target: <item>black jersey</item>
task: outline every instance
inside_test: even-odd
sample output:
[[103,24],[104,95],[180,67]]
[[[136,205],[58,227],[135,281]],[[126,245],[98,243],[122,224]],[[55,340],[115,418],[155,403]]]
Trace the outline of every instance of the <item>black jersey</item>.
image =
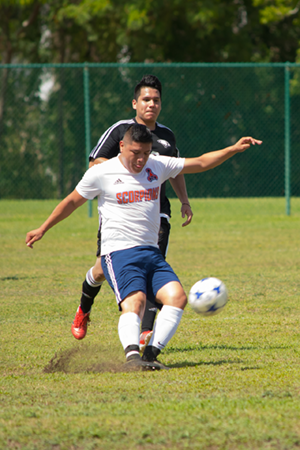
[[[130,124],[136,123],[136,118],[126,120],[121,120],[110,127],[100,138],[97,144],[91,152],[88,159],[92,160],[97,158],[101,158],[111,159],[119,154],[119,142],[123,139],[124,135]],[[173,157],[178,157],[179,153],[176,147],[176,142],[174,134],[170,129],[156,122],[155,130],[151,130],[153,138],[152,153],[159,153],[157,154]],[[166,188],[164,182],[161,187],[160,204],[161,213],[167,214],[169,217],[171,216],[170,203],[165,193]]]

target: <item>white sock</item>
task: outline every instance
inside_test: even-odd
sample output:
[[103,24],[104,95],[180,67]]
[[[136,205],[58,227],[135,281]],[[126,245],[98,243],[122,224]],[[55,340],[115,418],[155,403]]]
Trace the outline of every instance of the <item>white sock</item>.
[[103,280],[102,282],[98,282],[94,279],[93,274],[93,267],[89,269],[89,270],[86,274],[86,282],[92,287],[97,287],[102,285],[103,284]]
[[175,333],[181,320],[183,310],[179,308],[171,306],[164,305],[157,317],[154,328],[154,331],[151,339],[148,345],[151,345],[160,349],[161,350],[166,346]]
[[141,321],[138,315],[132,312],[121,314],[119,321],[118,328],[119,337],[124,350],[130,346],[137,346],[138,349],[126,354],[127,358],[135,353],[139,354],[139,350],[140,324]]

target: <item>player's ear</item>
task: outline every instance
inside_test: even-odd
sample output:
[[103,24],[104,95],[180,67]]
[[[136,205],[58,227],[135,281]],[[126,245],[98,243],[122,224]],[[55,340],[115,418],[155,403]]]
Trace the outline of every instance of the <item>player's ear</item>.
[[132,102],[132,108],[136,110],[136,106],[137,102],[136,99],[133,99]]
[[124,147],[124,142],[122,141],[119,142],[120,153],[122,153],[122,151]]

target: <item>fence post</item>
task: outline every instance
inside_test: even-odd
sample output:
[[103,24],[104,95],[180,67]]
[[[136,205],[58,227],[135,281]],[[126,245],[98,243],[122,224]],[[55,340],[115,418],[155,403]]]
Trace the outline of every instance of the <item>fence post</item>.
[[288,61],[285,66],[285,189],[286,211],[286,215],[290,215],[290,67]]
[[[91,150],[90,127],[90,104],[89,81],[89,70],[87,64],[85,64],[83,72],[84,84],[84,107],[85,125],[85,129],[86,163],[86,167],[88,170],[89,162],[89,155]],[[88,217],[92,217],[92,201],[88,199]]]

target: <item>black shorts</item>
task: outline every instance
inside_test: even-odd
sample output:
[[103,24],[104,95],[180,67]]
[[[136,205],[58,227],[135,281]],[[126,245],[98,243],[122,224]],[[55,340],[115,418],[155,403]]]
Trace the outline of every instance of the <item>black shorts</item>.
[[[159,248],[164,258],[165,260],[166,258],[168,248],[170,231],[171,226],[166,218],[162,217],[161,218],[160,228],[159,232],[158,241]],[[96,256],[99,257],[101,253],[101,228],[99,227],[97,235],[97,251]]]
[[98,230],[97,237],[97,251],[96,256],[99,257],[101,253],[101,230],[100,226]]
[[169,241],[170,230],[171,226],[167,219],[163,217],[161,217],[160,230],[159,229],[158,242],[159,248],[164,258],[165,259],[166,259]]

